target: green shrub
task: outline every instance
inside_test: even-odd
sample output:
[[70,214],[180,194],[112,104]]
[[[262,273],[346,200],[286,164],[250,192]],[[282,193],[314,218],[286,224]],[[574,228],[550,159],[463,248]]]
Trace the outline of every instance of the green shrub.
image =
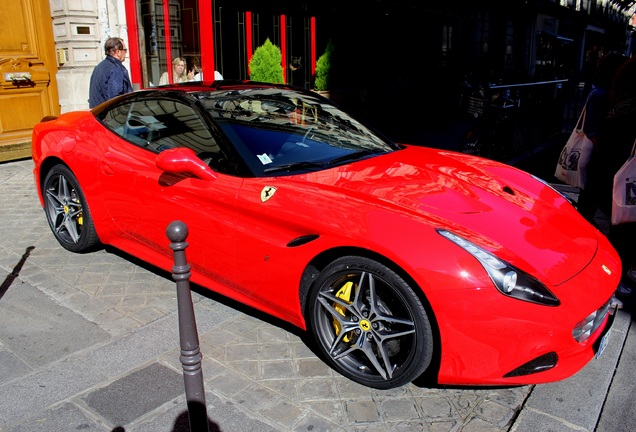
[[272,44],[268,37],[264,44],[257,48],[254,53],[249,64],[250,72],[250,80],[262,82],[275,83],[284,83],[283,71],[281,62],[282,56],[280,48]]
[[334,48],[333,44],[331,40],[329,40],[326,47],[325,51],[318,59],[316,63],[315,77],[314,86],[314,90],[319,91],[324,91],[329,89],[330,83],[330,76],[331,62]]

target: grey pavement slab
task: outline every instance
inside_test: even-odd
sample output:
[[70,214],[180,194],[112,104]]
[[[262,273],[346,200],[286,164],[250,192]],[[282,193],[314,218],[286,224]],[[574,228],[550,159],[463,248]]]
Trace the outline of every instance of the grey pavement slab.
[[[55,402],[68,399],[83,391],[103,386],[111,380],[115,380],[130,371],[136,369],[166,353],[172,351],[178,360],[178,353],[174,350],[179,348],[178,321],[175,313],[167,317],[126,336],[113,339],[108,344],[98,343],[90,348],[73,353],[63,360],[51,363],[17,379],[4,383],[0,383],[0,394],[9,394],[10,398],[0,398],[0,425],[14,422],[21,417],[33,412],[44,409]],[[203,314],[198,304],[195,309],[202,318],[196,320],[199,330],[208,331],[211,327],[221,324],[229,315],[225,312],[225,308],[215,308],[221,312],[218,316],[208,307]]]
[[183,375],[159,363],[153,363],[145,367],[120,378],[104,387],[99,388],[82,397],[82,401],[92,410],[110,423],[112,427],[120,426],[130,423],[183,394],[184,388]]
[[[605,402],[601,416],[595,432],[621,432],[636,431],[636,331],[633,325],[629,330],[622,349],[622,354],[618,363],[612,384]],[[632,323],[635,321],[636,314],[632,308]]]
[[19,424],[20,420],[31,416],[35,413],[43,411],[56,404],[67,400],[77,394],[99,385],[110,378],[94,367],[82,361],[80,357],[72,356],[66,359],[57,362],[14,380],[0,385],[0,402],[0,425]]
[[26,283],[21,283],[18,279],[7,291],[0,302],[0,312],[3,324],[0,328],[0,339],[11,352],[32,368],[37,368],[65,357],[72,353],[82,350],[92,345],[103,343],[111,337],[108,333],[95,324],[54,301],[39,290]]
[[11,427],[5,428],[0,427],[0,430],[8,432],[57,432],[70,431],[93,432],[100,432],[111,431],[111,428],[109,428],[90,416],[76,405],[68,403],[63,404],[49,409],[37,414],[32,417],[27,419],[22,423]]
[[15,355],[8,351],[0,344],[0,383],[7,382],[26,374],[30,371],[28,365]]
[[[206,407],[209,432],[249,431],[254,432],[275,432],[281,430],[249,415],[237,408],[230,400],[224,400],[210,392],[206,392]],[[181,399],[167,410],[153,417],[148,417],[126,427],[126,432],[190,432],[189,418],[185,400]],[[317,431],[321,429],[306,429]]]

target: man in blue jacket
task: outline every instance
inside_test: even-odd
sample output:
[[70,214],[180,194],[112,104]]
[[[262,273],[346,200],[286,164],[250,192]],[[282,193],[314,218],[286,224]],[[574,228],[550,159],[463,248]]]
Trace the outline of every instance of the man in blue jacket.
[[111,37],[105,43],[104,47],[106,58],[99,63],[95,68],[90,79],[89,96],[89,107],[92,108],[116,96],[133,91],[128,72],[122,63],[126,57],[127,49],[124,44],[123,38]]

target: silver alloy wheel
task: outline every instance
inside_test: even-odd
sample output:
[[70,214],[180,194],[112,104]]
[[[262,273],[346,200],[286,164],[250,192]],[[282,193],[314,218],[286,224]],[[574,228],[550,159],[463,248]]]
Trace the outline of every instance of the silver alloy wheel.
[[98,241],[83,194],[75,177],[68,168],[62,165],[58,165],[50,170],[45,180],[43,189],[44,207],[51,230],[60,244],[67,249],[76,252],[84,251],[97,243]]
[[324,270],[310,299],[311,318],[310,323],[314,337],[323,355],[339,372],[357,382],[374,388],[390,388],[400,386],[413,380],[427,368],[432,358],[433,343],[430,323],[421,302],[402,278],[388,268],[372,260],[359,257],[345,257],[334,262]]

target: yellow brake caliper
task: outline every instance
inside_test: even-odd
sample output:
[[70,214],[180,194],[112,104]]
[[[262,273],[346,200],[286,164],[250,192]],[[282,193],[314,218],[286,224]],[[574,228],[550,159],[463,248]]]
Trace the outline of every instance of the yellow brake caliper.
[[80,210],[77,217],[77,221],[79,225],[83,225],[83,211],[82,211],[79,199],[75,198],[74,201],[78,206]]
[[[351,282],[347,282],[340,288],[335,296],[345,301],[350,304],[352,303],[351,298],[353,292],[354,284]],[[338,304],[334,304],[334,308],[344,317],[346,309],[342,306]],[[334,319],[333,323],[337,336],[341,330],[341,326],[339,322]],[[351,339],[349,335],[343,337],[343,342],[349,342]]]
[[[81,211],[77,214],[76,220],[79,225],[83,225],[83,212]],[[64,207],[64,211],[67,215],[70,211],[70,209],[68,205],[65,205]],[[72,199],[73,202],[79,205],[79,200],[75,199]]]
[[[83,225],[83,217],[81,211],[76,218],[76,220],[79,225]],[[69,214],[70,212],[70,207],[67,205],[65,205],[64,208],[64,212],[65,214]]]

